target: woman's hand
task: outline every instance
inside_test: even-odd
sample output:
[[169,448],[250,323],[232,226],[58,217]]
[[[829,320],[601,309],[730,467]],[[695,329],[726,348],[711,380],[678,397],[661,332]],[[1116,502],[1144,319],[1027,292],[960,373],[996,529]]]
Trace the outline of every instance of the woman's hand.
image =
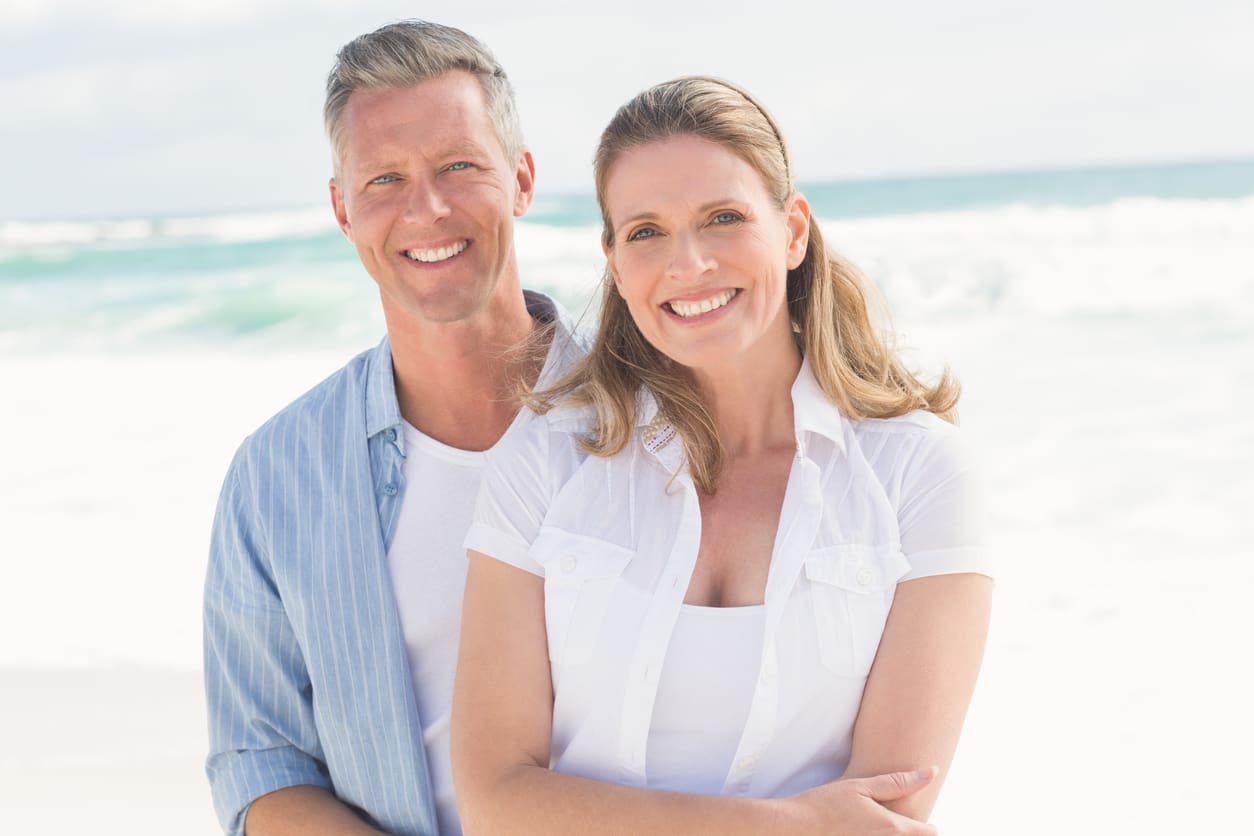
[[783,800],[786,821],[781,822],[780,832],[823,833],[835,836],[877,836],[881,834],[906,834],[910,836],[934,836],[938,832],[935,826],[906,817],[885,807],[884,803],[905,798],[926,787],[935,777],[937,768],[931,767],[926,770],[890,773],[861,778],[840,779]]

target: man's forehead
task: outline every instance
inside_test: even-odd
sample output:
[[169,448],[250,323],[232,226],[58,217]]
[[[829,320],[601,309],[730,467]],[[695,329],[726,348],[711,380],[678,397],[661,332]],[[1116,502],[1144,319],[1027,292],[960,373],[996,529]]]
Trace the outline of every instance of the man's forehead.
[[350,143],[366,143],[399,140],[449,146],[481,147],[495,132],[477,83],[467,75],[473,88],[468,90],[465,85],[437,84],[443,77],[409,87],[354,91],[346,104],[342,119],[342,133]]
[[397,118],[397,114],[410,110],[419,110],[439,114],[445,117],[458,116],[473,118],[487,115],[487,99],[482,86],[474,75],[468,72],[456,70],[411,85],[403,86],[359,89],[352,92],[345,103],[344,117],[349,120],[378,120],[389,121]]

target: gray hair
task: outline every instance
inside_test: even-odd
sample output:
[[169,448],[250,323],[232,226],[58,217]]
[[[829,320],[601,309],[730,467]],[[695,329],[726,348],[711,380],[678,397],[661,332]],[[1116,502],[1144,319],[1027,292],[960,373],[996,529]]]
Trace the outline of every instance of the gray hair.
[[395,89],[409,87],[456,70],[469,72],[477,78],[482,88],[488,113],[506,157],[512,162],[522,148],[523,140],[512,87],[504,70],[484,44],[459,29],[421,20],[404,20],[389,24],[353,40],[341,49],[328,76],[323,114],[325,127],[332,149],[335,170],[338,177],[343,151],[343,114],[351,94],[359,90]]

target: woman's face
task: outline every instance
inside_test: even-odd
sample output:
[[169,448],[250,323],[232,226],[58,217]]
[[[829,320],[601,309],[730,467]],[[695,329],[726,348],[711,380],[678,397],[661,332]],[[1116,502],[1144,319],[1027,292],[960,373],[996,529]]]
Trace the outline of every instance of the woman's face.
[[604,196],[613,231],[614,246],[606,248],[611,274],[638,328],[654,347],[675,361],[690,368],[711,370],[755,359],[768,359],[783,351],[795,354],[786,304],[786,275],[804,257],[809,227],[808,205],[794,192],[781,212],[769,195],[759,174],[750,164],[721,145],[689,134],[629,149],[614,162],[605,181]]

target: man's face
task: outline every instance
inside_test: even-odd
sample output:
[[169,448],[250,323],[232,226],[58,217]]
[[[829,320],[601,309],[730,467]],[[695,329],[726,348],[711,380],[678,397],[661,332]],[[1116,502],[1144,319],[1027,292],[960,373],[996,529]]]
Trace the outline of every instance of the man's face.
[[494,297],[517,291],[518,281],[513,248],[513,218],[524,214],[531,201],[534,170],[529,152],[521,151],[516,160],[507,159],[488,115],[480,85],[471,74],[455,71],[407,88],[354,92],[343,113],[343,141],[339,177],[331,183],[332,204],[341,228],[356,247],[363,265],[379,285],[386,312],[426,322],[459,322],[482,312]]

